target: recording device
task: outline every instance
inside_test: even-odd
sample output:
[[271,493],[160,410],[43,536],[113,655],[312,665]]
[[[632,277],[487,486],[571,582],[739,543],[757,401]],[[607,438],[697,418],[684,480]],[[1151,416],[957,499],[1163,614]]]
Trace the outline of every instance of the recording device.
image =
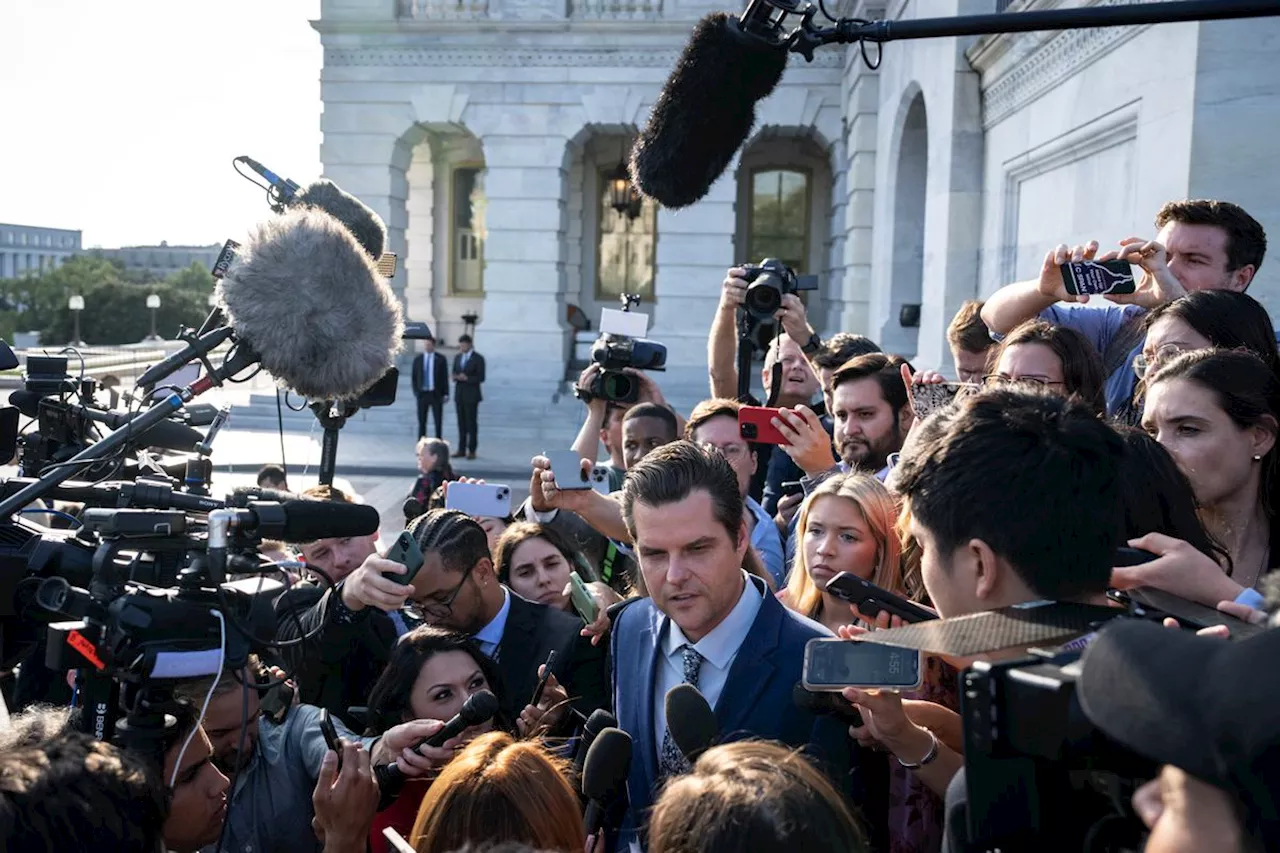
[[689,762],[694,763],[701,754],[717,742],[720,732],[719,723],[710,705],[693,684],[683,683],[670,689],[664,698],[664,706],[667,724],[672,740]]
[[570,595],[572,606],[588,625],[594,623],[599,614],[599,607],[586,585],[576,571],[571,571],[570,576],[571,593]]
[[329,709],[325,708],[320,710],[319,727],[329,750],[337,753],[338,771],[342,770],[343,750],[330,714]]
[[[493,718],[500,710],[499,702],[493,693],[487,690],[480,690],[468,697],[459,712],[433,735],[418,742],[411,749],[417,753],[422,746],[439,747],[468,728],[481,724]],[[395,763],[374,767],[374,774],[384,798],[393,797],[397,794],[407,779]]]
[[[950,18],[870,20],[832,18],[821,5],[799,0],[751,0],[740,17],[717,11],[699,20],[630,152],[630,173],[640,193],[673,210],[701,201],[747,141],[755,124],[755,104],[771,93],[782,78],[790,52],[812,61],[816,49],[831,44],[858,44],[863,63],[873,69],[880,65],[882,47],[869,51],[867,46],[900,39],[940,38],[1003,33],[1160,23],[1170,21],[1225,19],[1278,14],[1273,0],[1200,0],[997,13]],[[819,13],[830,25],[820,25]]]
[[536,707],[539,703],[550,679],[553,675],[553,670],[556,654],[555,650],[551,650],[544,664],[543,673],[536,684],[534,693],[529,704]]
[[606,727],[597,734],[588,749],[583,764],[581,780],[581,792],[588,802],[584,817],[584,826],[588,837],[601,830],[612,807],[624,791],[632,758],[632,740],[630,735],[618,728]]
[[790,445],[789,441],[772,423],[772,419],[780,417],[780,409],[764,407],[744,406],[739,409],[738,416],[739,435],[748,442],[777,445]]
[[881,646],[856,640],[813,638],[806,643],[802,679],[803,688],[810,691],[837,691],[847,687],[872,688],[885,688],[904,691],[918,688],[923,680],[923,654],[891,646]]
[[747,264],[743,266],[742,278],[749,282],[744,299],[743,308],[757,320],[770,322],[781,306],[783,296],[804,291],[815,291],[819,288],[817,276],[810,275],[800,276],[792,269],[776,259],[767,258],[759,264]]
[[803,494],[803,483],[800,481],[785,481],[780,484],[780,493],[783,497]]
[[1072,261],[1059,265],[1065,289],[1070,295],[1081,295],[1130,294],[1136,291],[1136,283],[1130,262],[1120,259],[1100,261]]
[[599,494],[606,496],[611,492],[609,481],[608,472],[602,467],[597,466],[592,468],[588,475],[591,484],[591,488]]
[[386,553],[385,559],[398,563],[406,567],[406,572],[402,574],[387,573],[386,577],[394,582],[406,585],[411,583],[426,560],[413,534],[406,530],[399,534]]
[[566,451],[546,451],[545,453],[551,464],[551,470],[555,478],[556,488],[562,490],[588,490],[592,488],[591,480],[587,472],[583,470],[582,458],[575,450]]
[[587,403],[596,398],[621,403],[633,403],[639,399],[640,386],[633,376],[625,373],[624,369],[664,371],[667,352],[665,345],[642,337],[648,321],[646,315],[631,312],[631,308],[640,302],[639,295],[623,293],[621,297],[622,311],[603,310],[600,326],[601,335],[592,346],[590,357],[593,362],[602,368],[587,388],[575,387],[575,396]]
[[1158,588],[1147,586],[1126,590],[1110,590],[1106,593],[1110,599],[1125,606],[1131,616],[1161,622],[1166,618],[1174,618],[1183,629],[1194,630],[1218,626],[1227,626],[1232,641],[1246,639],[1265,630],[1266,626],[1253,624],[1213,608],[1174,595]]
[[613,714],[603,709],[596,709],[588,718],[583,727],[575,753],[574,762],[574,772],[580,775],[583,771],[585,760],[590,747],[600,732],[608,728],[616,727],[617,721]]
[[860,727],[864,724],[860,711],[837,692],[831,691],[814,692],[805,688],[803,682],[797,682],[793,688],[793,703],[798,709],[817,715],[837,717],[849,725]]
[[460,511],[474,518],[506,518],[511,515],[511,491],[508,485],[455,482],[449,483],[446,494],[446,508]]
[[981,386],[972,383],[944,382],[945,383],[916,384],[911,387],[912,407],[916,421],[925,419],[935,412],[952,404],[959,396],[979,390]]
[[846,602],[857,606],[866,617],[873,618],[882,610],[909,623],[919,622],[938,619],[936,615],[912,602],[851,573],[841,571],[828,581],[826,591]]

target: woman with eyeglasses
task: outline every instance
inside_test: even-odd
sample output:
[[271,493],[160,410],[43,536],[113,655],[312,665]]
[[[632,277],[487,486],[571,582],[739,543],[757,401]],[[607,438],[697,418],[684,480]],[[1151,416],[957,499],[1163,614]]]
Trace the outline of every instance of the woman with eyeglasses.
[[1117,586],[1153,585],[1210,606],[1237,599],[1252,600],[1244,591],[1257,586],[1261,577],[1280,563],[1280,530],[1277,526],[1277,488],[1280,483],[1280,454],[1275,445],[1280,426],[1280,380],[1271,366],[1248,350],[1201,349],[1175,356],[1148,374],[1142,425],[1168,451],[1192,486],[1203,528],[1228,554],[1221,565],[1185,541],[1154,533],[1129,542],[1130,546],[1158,554],[1159,559],[1127,570],[1117,570]]
[[[393,650],[386,668],[374,686],[368,700],[367,736],[379,735],[398,724],[421,719],[447,721],[456,715],[471,695],[482,690],[493,692],[501,701],[504,691],[496,667],[474,641],[464,635],[424,625],[403,636]],[[404,756],[405,761],[427,772],[427,776],[407,781],[394,804],[376,815],[370,841],[372,851],[390,851],[381,830],[389,826],[407,838],[422,801],[435,777],[461,747],[477,736],[495,730],[514,731],[514,727],[500,715],[468,729],[439,747],[421,746],[418,756]]]
[[984,384],[989,386],[1011,385],[1042,389],[1064,396],[1079,398],[1101,416],[1105,413],[1105,396],[1103,368],[1101,358],[1088,339],[1073,329],[1036,319],[1020,324],[1004,338],[992,359],[993,372],[984,378]]

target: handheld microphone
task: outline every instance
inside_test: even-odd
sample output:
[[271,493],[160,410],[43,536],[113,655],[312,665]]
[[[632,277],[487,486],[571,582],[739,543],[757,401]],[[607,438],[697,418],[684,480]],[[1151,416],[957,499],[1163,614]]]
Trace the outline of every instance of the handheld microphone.
[[582,773],[581,792],[589,801],[584,815],[584,826],[589,837],[602,828],[608,810],[625,785],[629,773],[632,756],[632,738],[625,731],[612,727],[606,727],[600,731],[587,752]]
[[159,382],[197,358],[206,355],[231,337],[233,333],[231,328],[223,326],[212,330],[189,342],[185,347],[148,368],[139,378],[136,383],[137,387],[150,390]]
[[604,709],[596,709],[589,717],[585,723],[575,752],[574,763],[574,772],[580,776],[583,772],[584,765],[589,749],[597,737],[604,729],[617,726],[616,716]]
[[271,188],[272,198],[279,204],[284,204],[292,201],[298,192],[299,186],[293,181],[275,174],[264,166],[251,158],[243,155],[234,159],[238,162],[242,162],[267,181]]
[[400,303],[364,248],[341,221],[313,207],[300,207],[261,224],[253,231],[217,288],[218,298],[239,342],[256,353],[262,367],[284,385],[311,399],[349,399],[357,396],[384,376],[399,352],[403,321]]
[[719,724],[711,707],[695,686],[686,683],[674,686],[665,696],[664,705],[668,729],[675,744],[691,765],[708,748],[716,743],[719,735]]
[[[468,697],[457,715],[452,718],[436,733],[414,745],[412,749],[416,752],[423,746],[438,747],[468,728],[482,723],[494,717],[498,712],[500,707],[496,696],[488,690],[480,690]],[[381,765],[374,768],[375,777],[384,798],[394,797],[407,779],[396,763],[386,765]]]
[[700,200],[730,164],[737,150],[746,142],[755,121],[755,103],[768,95],[780,81],[787,62],[787,50],[746,31],[738,20],[720,11],[702,18],[662,90],[631,152],[631,174],[641,192],[667,208],[682,208]]
[[799,709],[815,715],[835,716],[852,726],[863,726],[863,719],[858,709],[848,702],[839,693],[815,692],[805,689],[802,683],[797,682],[793,688],[793,704]]

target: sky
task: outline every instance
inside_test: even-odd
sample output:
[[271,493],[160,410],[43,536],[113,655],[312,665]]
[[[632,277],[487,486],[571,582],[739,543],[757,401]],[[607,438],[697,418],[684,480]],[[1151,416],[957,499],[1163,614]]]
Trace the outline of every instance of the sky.
[[249,226],[269,215],[263,192],[235,174],[230,159],[245,154],[302,185],[320,176],[320,41],[310,22],[319,16],[320,0],[0,0],[0,222],[82,230],[83,246],[211,244],[242,236]]

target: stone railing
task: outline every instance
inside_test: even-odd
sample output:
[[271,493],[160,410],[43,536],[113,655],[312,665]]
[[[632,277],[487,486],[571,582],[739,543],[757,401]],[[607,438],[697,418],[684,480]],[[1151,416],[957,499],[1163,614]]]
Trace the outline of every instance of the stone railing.
[[572,18],[582,20],[646,20],[660,18],[663,14],[663,0],[570,0],[570,14]]
[[400,19],[425,20],[450,20],[483,18],[489,15],[489,0],[400,0],[399,5]]

